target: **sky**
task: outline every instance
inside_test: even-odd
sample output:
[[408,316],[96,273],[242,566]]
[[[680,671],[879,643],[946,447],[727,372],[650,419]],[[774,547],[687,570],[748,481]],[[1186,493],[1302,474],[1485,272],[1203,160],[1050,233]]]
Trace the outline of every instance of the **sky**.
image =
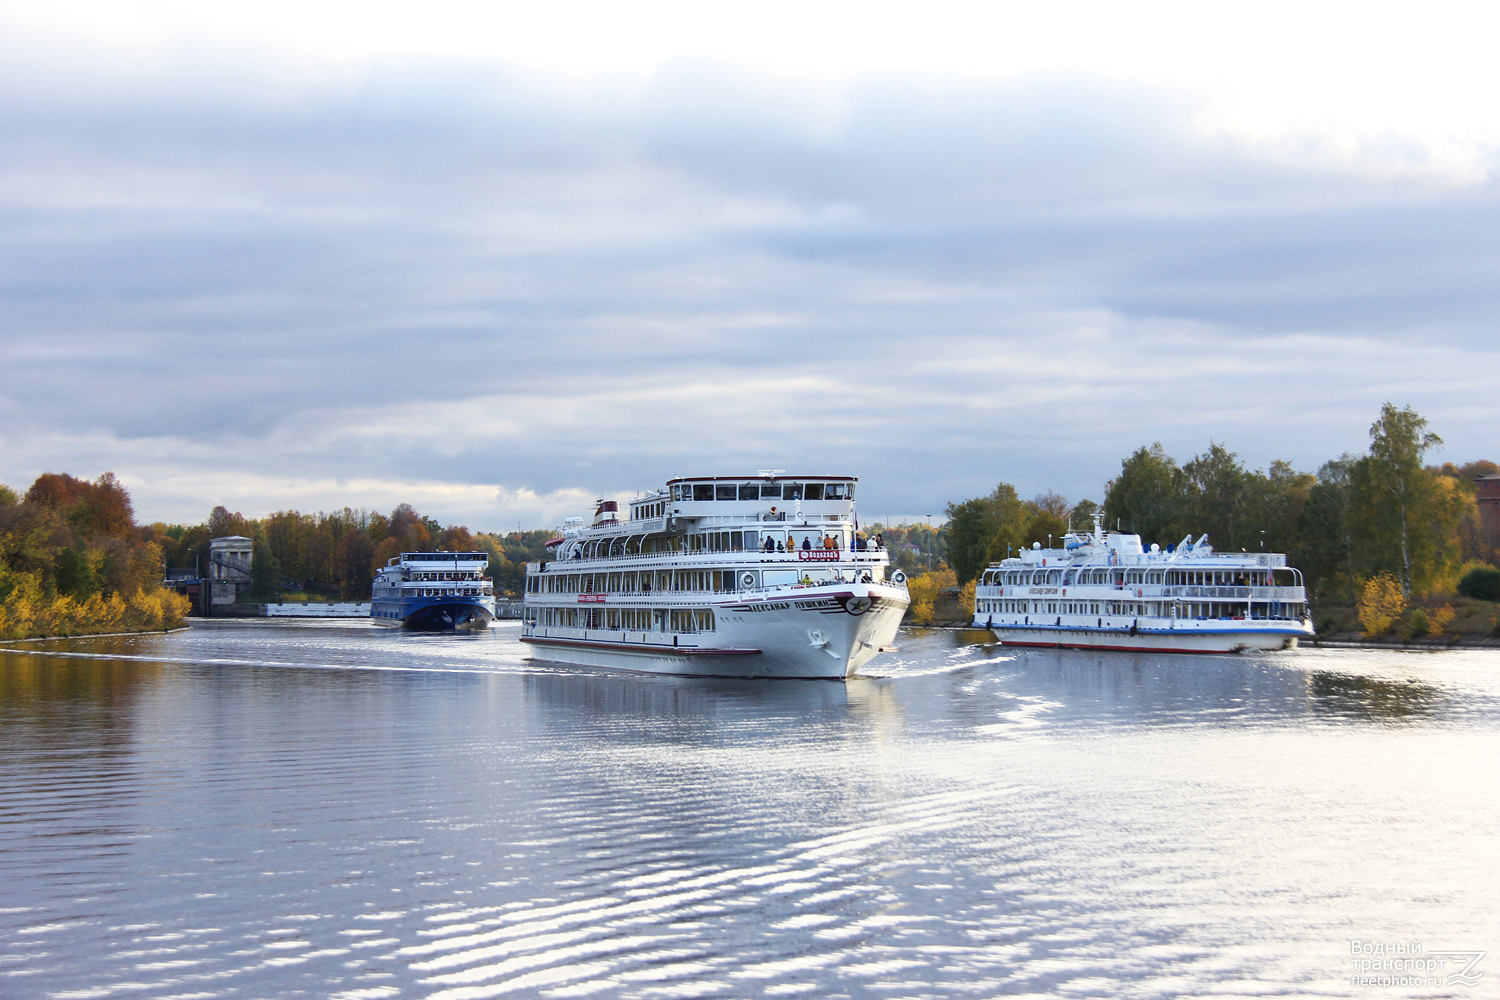
[[1498,460],[1496,376],[1500,369],[1499,15],[1478,4],[1284,3],[657,3],[27,2],[0,0],[0,481],[22,491],[40,473],[115,474],[131,492],[138,522],[201,523],[216,504],[248,515],[411,505],[442,522],[491,532],[550,527],[602,497],[631,497],[681,475],[857,474],[863,519],[916,519],[1009,482],[1021,493],[1099,499],[1126,455],[1157,440],[1182,463],[1220,442],[1253,469],[1281,459],[1304,471],[1365,447],[1382,403],[1414,407],[1446,442],[1436,461]]

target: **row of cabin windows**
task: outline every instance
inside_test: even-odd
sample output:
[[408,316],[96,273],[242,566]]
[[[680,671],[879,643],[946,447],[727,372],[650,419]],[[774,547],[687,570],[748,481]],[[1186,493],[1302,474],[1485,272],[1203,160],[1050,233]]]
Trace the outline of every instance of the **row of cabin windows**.
[[764,587],[811,585],[839,582],[878,582],[884,574],[875,575],[871,570],[800,565],[795,569],[765,570],[751,574],[751,583],[745,584],[745,569],[699,570],[670,570],[585,574],[534,574],[527,577],[526,588],[530,593],[568,595],[588,593],[643,595],[653,593],[689,592],[710,592],[725,593]]
[[449,563],[478,561],[482,563],[487,563],[489,556],[485,553],[469,553],[436,552],[432,553],[403,553],[401,559],[407,563],[428,561],[435,562],[445,562]]
[[849,548],[849,532],[839,526],[826,529],[819,528],[760,531],[726,531],[695,533],[681,537],[626,538],[620,537],[582,543],[580,558],[600,558],[658,553],[763,551],[767,540],[784,551],[788,545],[800,550],[805,542],[809,548],[824,549],[824,537],[832,536],[835,547],[841,550]]
[[[999,599],[978,601],[977,614],[1052,615],[1129,617],[1173,617],[1173,604],[1123,602],[1041,601]],[[1296,619],[1302,616],[1302,606],[1298,604],[1281,605],[1276,614],[1264,604],[1227,603],[1217,602],[1190,602],[1176,605],[1176,618],[1199,620],[1230,619]]]
[[527,610],[527,621],[535,626],[639,632],[697,633],[714,631],[716,626],[713,609],[704,608],[672,609],[579,608],[533,608]]
[[849,482],[817,483],[750,482],[738,484],[730,483],[680,483],[671,485],[671,498],[675,501],[721,501],[774,499],[781,500],[853,500],[854,484]]
[[1072,586],[1101,585],[1240,586],[1271,586],[1269,570],[1192,571],[1155,569],[1149,570],[1100,567],[1080,570],[1042,569],[1021,572],[1011,571],[986,574],[986,582],[993,585],[1010,586],[1045,585],[1067,585]]

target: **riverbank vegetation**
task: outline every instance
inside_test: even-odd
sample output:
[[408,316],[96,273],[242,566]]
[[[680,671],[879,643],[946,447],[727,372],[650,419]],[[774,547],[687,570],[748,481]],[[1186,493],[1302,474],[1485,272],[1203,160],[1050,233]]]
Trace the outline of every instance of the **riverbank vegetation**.
[[[1218,550],[1280,551],[1303,573],[1318,633],[1358,632],[1402,638],[1495,632],[1498,606],[1480,593],[1500,595],[1500,555],[1493,532],[1487,533],[1477,506],[1475,480],[1500,470],[1489,460],[1438,466],[1423,463],[1443,443],[1417,412],[1387,403],[1371,426],[1369,451],[1328,460],[1314,474],[1276,460],[1266,471],[1247,469],[1234,452],[1218,442],[1180,466],[1159,444],[1143,446],[1122,461],[1120,474],[1107,484],[1101,514],[1107,528],[1141,535],[1144,542],[1165,546],[1205,535]],[[947,556],[959,585],[973,581],[986,565],[1033,544],[1053,545],[1069,530],[1089,530],[1096,506],[1087,500],[1072,505],[1053,493],[1024,502],[1009,484],[1001,483],[987,496],[948,504]]]
[[0,484],[0,638],[13,639],[169,629],[180,625],[189,608],[187,599],[161,588],[162,553],[149,530],[135,526],[130,497],[110,472],[91,482],[51,472],[38,478],[23,496]]
[[516,596],[522,591],[526,562],[543,558],[544,544],[553,531],[514,532],[506,535],[473,532],[464,525],[443,525],[402,502],[388,514],[347,507],[331,513],[306,514],[288,509],[256,520],[217,506],[202,524],[190,526],[157,524],[153,526],[169,567],[207,572],[210,539],[236,534],[254,541],[250,598],[273,601],[290,592],[326,599],[369,600],[374,572],[392,557],[411,551],[483,551],[489,556],[488,572],[499,596]]

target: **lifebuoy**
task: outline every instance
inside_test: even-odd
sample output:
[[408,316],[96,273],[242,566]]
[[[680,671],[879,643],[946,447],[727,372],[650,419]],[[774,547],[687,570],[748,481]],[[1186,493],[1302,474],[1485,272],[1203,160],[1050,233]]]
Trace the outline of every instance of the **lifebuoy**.
[[1143,589],[1138,588],[1135,595],[1139,598],[1143,597]]

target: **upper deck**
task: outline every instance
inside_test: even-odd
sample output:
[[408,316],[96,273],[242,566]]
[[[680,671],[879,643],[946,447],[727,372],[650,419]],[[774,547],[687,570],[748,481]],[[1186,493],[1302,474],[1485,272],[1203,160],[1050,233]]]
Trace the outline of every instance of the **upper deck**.
[[769,473],[753,477],[700,477],[669,480],[665,492],[665,513],[680,518],[713,519],[718,523],[729,523],[724,519],[763,520],[853,521],[854,513],[854,493],[857,480],[853,477],[817,476],[790,476]]
[[600,501],[591,524],[583,526],[580,519],[564,529],[569,537],[620,534],[684,533],[689,530],[770,522],[793,522],[799,524],[853,523],[855,513],[854,496],[857,478],[836,476],[787,476],[775,472],[746,477],[688,477],[669,480],[665,487],[630,502],[630,518],[621,520],[615,501]]
[[832,550],[805,557],[819,561],[858,551],[867,558],[876,557],[862,545],[855,531],[855,476],[790,476],[772,471],[752,476],[730,477],[683,477],[669,480],[666,486],[630,502],[630,518],[621,519],[616,502],[600,500],[590,525],[575,517],[565,523],[561,537],[549,543],[559,559],[609,559],[630,555],[678,558],[701,552],[736,552],[750,559],[793,549]]

